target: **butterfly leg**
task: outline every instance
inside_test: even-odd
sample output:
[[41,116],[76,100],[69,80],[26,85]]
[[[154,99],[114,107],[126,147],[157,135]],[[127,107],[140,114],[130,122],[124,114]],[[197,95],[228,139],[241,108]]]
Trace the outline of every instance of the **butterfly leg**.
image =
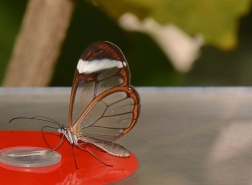
[[45,142],[48,148],[49,148],[54,151],[55,151],[62,145],[64,136],[63,134],[60,141],[55,148],[52,148],[47,141],[47,139],[46,141],[44,134],[45,136],[44,129],[47,128],[52,128],[57,129],[57,128],[49,126],[43,126],[41,130],[42,130],[42,135]]
[[99,158],[90,150],[87,148],[83,146],[78,145],[79,148],[88,152],[96,159],[100,162],[106,166],[113,167],[113,165],[108,164],[104,162]]
[[73,156],[76,169],[80,170],[79,169],[79,167],[78,169],[76,158],[74,153],[73,144],[70,144],[70,148]]

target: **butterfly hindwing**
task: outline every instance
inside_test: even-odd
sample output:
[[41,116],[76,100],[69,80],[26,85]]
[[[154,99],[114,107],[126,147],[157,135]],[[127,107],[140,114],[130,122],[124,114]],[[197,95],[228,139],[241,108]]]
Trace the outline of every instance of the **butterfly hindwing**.
[[137,118],[139,114],[139,98],[135,90],[132,86],[119,86],[106,91],[95,98],[83,113],[80,117],[76,123],[73,128],[74,133],[80,136],[93,138],[101,140],[110,141],[117,139],[129,131],[135,125]]

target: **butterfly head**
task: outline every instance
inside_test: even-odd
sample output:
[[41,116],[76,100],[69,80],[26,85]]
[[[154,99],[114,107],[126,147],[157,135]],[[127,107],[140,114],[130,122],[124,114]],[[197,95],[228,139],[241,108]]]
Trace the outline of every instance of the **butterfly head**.
[[66,133],[68,129],[62,125],[60,125],[57,129],[58,132],[64,134]]

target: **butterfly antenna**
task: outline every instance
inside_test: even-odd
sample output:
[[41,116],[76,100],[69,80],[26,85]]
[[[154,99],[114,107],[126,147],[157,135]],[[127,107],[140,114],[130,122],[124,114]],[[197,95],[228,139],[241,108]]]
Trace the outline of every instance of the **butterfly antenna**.
[[63,125],[58,122],[52,119],[46,117],[40,116],[35,116],[33,117],[17,117],[13,118],[8,122],[10,123],[15,120],[20,119],[28,119],[32,121],[35,120],[47,122],[57,124],[58,126],[62,126]]
[[55,120],[44,116],[35,116],[31,118],[36,119],[40,119],[42,121],[48,121],[52,123],[54,123],[60,126],[62,126],[62,124]]
[[[16,117],[10,120],[9,123],[10,123],[15,120],[20,119],[28,119],[32,121],[35,120],[42,121],[46,122],[53,123],[59,126],[59,127],[63,127],[63,125],[56,121],[50,118],[41,116],[36,116],[32,117]],[[57,129],[57,128],[49,126],[43,126],[42,129],[42,135],[45,142],[48,148],[50,148],[50,149],[55,151],[56,150],[62,145],[63,141],[64,135],[62,135],[61,139],[58,145],[53,149],[51,147],[48,143],[45,138],[44,128],[50,128]]]

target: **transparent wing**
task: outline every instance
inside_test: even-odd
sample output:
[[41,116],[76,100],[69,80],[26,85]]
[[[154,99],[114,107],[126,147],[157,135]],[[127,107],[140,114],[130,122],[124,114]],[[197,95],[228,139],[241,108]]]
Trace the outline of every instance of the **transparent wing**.
[[69,116],[69,128],[72,128],[83,113],[83,112],[97,96],[110,89],[115,87],[122,86],[126,86],[130,84],[130,74],[127,62],[123,54],[119,48],[113,44],[109,42],[96,42],[86,49],[81,56],[77,65],[74,77],[70,101]]
[[104,92],[99,95],[90,103],[85,111],[81,115],[72,129],[73,132],[80,137],[86,137],[106,141],[112,141],[117,139],[132,129],[136,122],[139,114],[140,108],[139,101],[139,97],[135,89],[131,86],[120,86],[108,90]]

